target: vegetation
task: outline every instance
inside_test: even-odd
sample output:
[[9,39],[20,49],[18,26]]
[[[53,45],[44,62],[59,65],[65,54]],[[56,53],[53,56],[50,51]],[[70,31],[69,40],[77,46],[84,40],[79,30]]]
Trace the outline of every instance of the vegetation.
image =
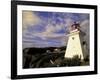
[[[60,49],[59,47],[60,51],[59,50],[55,52],[50,52],[48,51],[46,53],[46,50],[48,50],[50,49],[46,49],[42,49],[42,53],[41,50],[37,49],[31,49],[29,50],[30,49],[23,50],[23,68],[39,68],[43,67],[41,68],[48,67],[57,67],[72,66],[82,66],[89,65],[89,56],[87,56],[83,59],[85,60],[81,60],[78,55],[73,56],[73,58],[66,58],[64,57],[65,53],[65,47],[61,48]],[[53,51],[54,47],[53,50],[51,47],[50,50],[51,50]]]
[[81,58],[80,60],[79,56],[76,55],[72,58],[66,58],[63,60],[62,61],[61,66],[80,66],[81,64]]

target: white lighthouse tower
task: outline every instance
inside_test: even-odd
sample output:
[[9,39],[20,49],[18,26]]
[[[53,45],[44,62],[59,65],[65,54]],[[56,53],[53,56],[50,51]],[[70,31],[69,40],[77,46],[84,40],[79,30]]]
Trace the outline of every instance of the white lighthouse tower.
[[84,38],[84,34],[80,29],[80,25],[79,24],[75,22],[70,28],[71,28],[70,31],[70,33],[68,35],[68,39],[67,48],[65,54],[65,58],[71,58],[76,55],[77,55],[82,59],[84,59],[84,47],[83,47],[85,43]]

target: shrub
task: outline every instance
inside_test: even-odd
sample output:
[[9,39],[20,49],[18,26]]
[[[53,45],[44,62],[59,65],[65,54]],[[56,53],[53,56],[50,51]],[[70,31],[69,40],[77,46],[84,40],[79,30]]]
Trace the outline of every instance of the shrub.
[[73,56],[73,58],[66,58],[62,60],[61,65],[62,66],[80,66],[81,64],[81,60],[78,55],[74,55],[76,56]]
[[87,55],[84,59],[85,62],[88,62],[89,60],[89,55]]

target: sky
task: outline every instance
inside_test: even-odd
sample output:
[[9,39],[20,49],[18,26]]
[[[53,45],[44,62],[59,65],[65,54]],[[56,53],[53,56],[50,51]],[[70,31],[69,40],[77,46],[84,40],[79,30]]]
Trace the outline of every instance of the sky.
[[22,14],[22,44],[23,48],[34,47],[57,47],[66,46],[67,44],[68,37],[67,35],[69,34],[69,30],[70,26],[75,22],[78,22],[80,24],[81,28],[82,31],[86,33],[85,40],[86,38],[87,43],[89,43],[89,14],[81,13],[75,13],[59,12],[45,12],[41,11],[43,12],[37,11],[23,11]]

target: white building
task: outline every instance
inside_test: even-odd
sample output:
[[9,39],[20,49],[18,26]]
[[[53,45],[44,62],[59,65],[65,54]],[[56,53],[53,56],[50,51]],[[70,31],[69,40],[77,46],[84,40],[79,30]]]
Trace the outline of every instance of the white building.
[[85,59],[83,58],[87,55],[86,51],[87,53],[86,48],[86,41],[84,39],[85,32],[84,34],[80,29],[80,25],[76,23],[74,23],[71,27],[71,28],[70,32],[68,36],[68,40],[67,47],[65,53],[65,58],[71,58],[76,55],[78,55],[81,59]]

